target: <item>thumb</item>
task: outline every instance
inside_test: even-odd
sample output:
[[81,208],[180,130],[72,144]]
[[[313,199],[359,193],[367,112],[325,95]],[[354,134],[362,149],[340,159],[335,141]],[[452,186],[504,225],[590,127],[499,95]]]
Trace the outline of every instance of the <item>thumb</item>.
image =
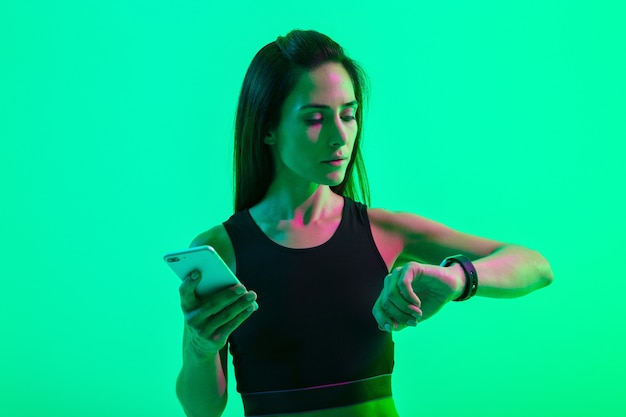
[[195,304],[196,300],[196,296],[195,291],[198,285],[201,280],[201,272],[195,270],[188,274],[185,278],[179,288],[179,291],[183,308],[190,308],[190,306]]
[[403,297],[406,301],[415,305],[419,308],[421,305],[421,301],[414,291],[414,284],[419,281],[423,273],[423,265],[416,262],[410,262],[403,268],[402,275],[399,280],[399,290]]

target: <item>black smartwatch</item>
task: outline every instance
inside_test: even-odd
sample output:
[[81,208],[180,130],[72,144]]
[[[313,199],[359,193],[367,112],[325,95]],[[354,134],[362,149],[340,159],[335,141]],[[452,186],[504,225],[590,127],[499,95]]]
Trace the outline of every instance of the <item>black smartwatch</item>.
[[458,298],[452,301],[464,301],[469,299],[475,295],[478,287],[478,281],[477,272],[473,264],[466,256],[460,254],[445,258],[439,266],[447,267],[454,263],[458,263],[464,271],[466,279],[464,289],[462,293]]

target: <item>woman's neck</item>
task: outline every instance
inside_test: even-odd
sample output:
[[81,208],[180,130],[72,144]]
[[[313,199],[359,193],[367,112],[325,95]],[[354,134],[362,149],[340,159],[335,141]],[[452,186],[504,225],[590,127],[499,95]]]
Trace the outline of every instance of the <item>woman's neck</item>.
[[343,204],[343,198],[332,191],[329,186],[315,184],[303,187],[284,187],[274,182],[269,188],[263,199],[256,205],[249,210],[256,220],[264,222],[275,222],[283,220],[295,221],[302,224],[307,224],[316,222],[334,214],[339,206]]

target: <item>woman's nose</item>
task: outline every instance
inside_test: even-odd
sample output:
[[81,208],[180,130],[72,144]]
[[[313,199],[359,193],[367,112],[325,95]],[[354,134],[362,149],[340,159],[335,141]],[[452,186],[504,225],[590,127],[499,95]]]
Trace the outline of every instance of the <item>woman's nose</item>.
[[331,147],[340,147],[345,145],[348,141],[348,134],[346,128],[343,124],[342,118],[336,118],[329,132],[328,131],[329,137],[329,143]]

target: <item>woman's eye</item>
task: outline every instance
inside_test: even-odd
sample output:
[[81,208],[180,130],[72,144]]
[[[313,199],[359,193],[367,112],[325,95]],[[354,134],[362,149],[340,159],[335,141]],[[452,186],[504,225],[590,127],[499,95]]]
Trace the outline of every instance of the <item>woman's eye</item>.
[[306,118],[305,123],[310,126],[321,124],[323,119],[319,118],[315,119],[307,119]]
[[[310,126],[313,126],[322,124],[324,119],[322,118],[313,118],[309,119],[305,119],[305,123]],[[350,122],[355,120],[356,119],[354,115],[345,115],[340,118],[345,122]]]

